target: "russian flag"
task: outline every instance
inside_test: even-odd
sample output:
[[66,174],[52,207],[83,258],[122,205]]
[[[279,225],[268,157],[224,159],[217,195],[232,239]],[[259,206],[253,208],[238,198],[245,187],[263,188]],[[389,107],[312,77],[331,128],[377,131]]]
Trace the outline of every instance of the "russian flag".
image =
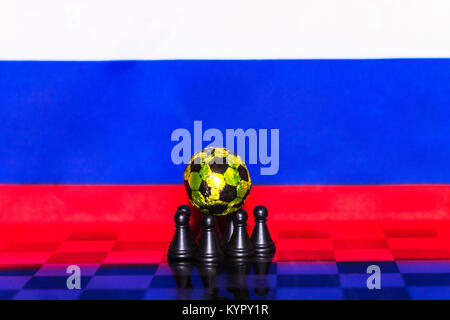
[[446,1],[351,1],[187,1],[67,1],[47,0],[36,2],[22,0],[0,4],[0,223],[47,222],[143,222],[159,224],[171,223],[175,208],[188,200],[182,185],[184,165],[172,162],[171,153],[176,143],[170,139],[174,130],[184,128],[194,134],[194,121],[202,121],[203,129],[216,128],[225,135],[227,129],[279,129],[279,165],[277,175],[261,175],[261,162],[248,165],[254,186],[247,202],[249,208],[257,204],[268,205],[273,221],[338,220],[438,220],[450,218],[450,48],[450,4]]

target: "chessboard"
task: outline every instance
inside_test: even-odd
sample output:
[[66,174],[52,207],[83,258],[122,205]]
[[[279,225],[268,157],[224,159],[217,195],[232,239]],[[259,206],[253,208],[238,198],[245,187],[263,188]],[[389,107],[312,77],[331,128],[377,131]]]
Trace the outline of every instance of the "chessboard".
[[[242,267],[224,266],[206,272],[197,264],[188,265],[180,268],[167,262],[167,249],[173,233],[173,225],[131,224],[96,224],[92,223],[76,224],[38,224],[0,225],[0,299],[232,299],[450,299],[450,223],[445,221],[385,222],[322,222],[306,221],[299,224],[269,220],[269,227],[277,249],[272,261],[261,269],[253,262]],[[81,289],[67,289],[67,268],[71,265],[78,265],[81,271]],[[366,282],[369,276],[366,268],[371,265],[379,266],[381,273],[381,289],[368,290]]]

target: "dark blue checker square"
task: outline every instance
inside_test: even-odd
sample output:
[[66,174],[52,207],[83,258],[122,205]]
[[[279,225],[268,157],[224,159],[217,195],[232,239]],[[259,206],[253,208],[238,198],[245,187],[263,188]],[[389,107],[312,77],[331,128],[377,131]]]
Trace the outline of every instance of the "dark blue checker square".
[[174,276],[166,276],[160,275],[162,276],[154,276],[151,282],[150,287],[151,288],[169,288],[173,289],[178,288],[178,286],[182,284],[186,284],[190,283],[193,289],[194,288],[202,288],[203,284],[200,276],[189,276],[190,280],[180,277],[175,278]]
[[31,276],[0,276],[0,290],[20,290],[31,278]]
[[147,290],[86,290],[80,295],[80,300],[142,300]]
[[340,280],[338,275],[334,274],[329,275],[325,274],[321,274],[317,275],[279,275],[277,279],[277,286],[280,287],[340,287]]
[[434,273],[430,274],[420,273],[415,274],[411,273],[409,274],[403,274],[403,278],[405,282],[408,286],[450,286],[450,273]]
[[376,261],[372,262],[337,262],[338,273],[367,273],[367,268],[371,265],[376,265],[380,267],[381,273],[400,273],[399,268],[395,262],[383,261]]
[[158,264],[125,264],[127,265],[122,264],[118,265],[119,264],[105,264],[100,266],[95,275],[136,275],[134,276],[143,275],[154,275],[158,267]]
[[14,296],[18,291],[16,290],[0,290],[0,300],[9,300],[13,298]]
[[[369,274],[351,273],[346,274],[340,274],[341,286],[345,288],[367,288],[367,281],[370,276]],[[400,273],[380,273],[380,284],[382,288],[389,287],[404,287],[405,283]]]
[[[24,285],[24,289],[67,289],[67,277],[61,276],[37,276],[32,278]],[[91,277],[87,277],[81,276],[81,288],[85,288]]]
[[411,299],[408,289],[405,286],[404,288],[400,287],[401,288],[390,288],[374,289],[370,290],[366,288],[344,288],[343,292],[345,299],[352,300],[407,300]]

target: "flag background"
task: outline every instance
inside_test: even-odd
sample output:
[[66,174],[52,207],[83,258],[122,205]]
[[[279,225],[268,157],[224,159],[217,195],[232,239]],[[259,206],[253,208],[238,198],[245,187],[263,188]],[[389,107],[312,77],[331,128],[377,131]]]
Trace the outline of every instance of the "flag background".
[[248,204],[265,203],[275,214],[275,219],[338,219],[447,219],[449,210],[450,153],[449,110],[450,46],[446,40],[450,11],[445,1],[407,1],[371,3],[367,1],[261,2],[214,4],[202,1],[161,3],[137,1],[119,5],[103,1],[45,1],[35,5],[19,1],[3,3],[1,12],[0,89],[0,183],[0,214],[3,222],[77,222],[128,221],[169,222],[175,206],[187,200],[181,186],[183,167],[170,162],[171,132],[179,127],[193,130],[193,120],[202,120],[204,128],[280,129],[280,170],[276,176],[260,176],[258,165],[250,165],[250,171],[255,185]]
[[[287,299],[450,299],[450,131],[449,127],[450,77],[450,2],[443,0],[391,0],[240,1],[182,0],[167,1],[45,0],[39,1],[13,0],[0,2],[0,299]],[[169,157],[174,144],[170,134],[179,127],[192,131],[195,120],[202,120],[203,129],[280,129],[280,162],[278,175],[260,176],[260,165],[248,166],[254,185],[245,206],[249,214],[255,205],[263,204],[269,208],[268,227],[278,250],[270,259],[233,262],[230,258],[223,269],[195,263],[170,264],[166,261],[168,244],[174,232],[173,216],[177,206],[188,201],[182,182],[183,166],[174,165]],[[82,271],[81,290],[67,290],[67,266],[78,265]],[[381,269],[382,290],[367,290],[368,267],[375,265]],[[200,213],[193,211],[190,227],[195,237],[200,236]],[[223,231],[227,216],[217,219],[219,235]],[[249,218],[247,231],[253,230],[253,219]]]

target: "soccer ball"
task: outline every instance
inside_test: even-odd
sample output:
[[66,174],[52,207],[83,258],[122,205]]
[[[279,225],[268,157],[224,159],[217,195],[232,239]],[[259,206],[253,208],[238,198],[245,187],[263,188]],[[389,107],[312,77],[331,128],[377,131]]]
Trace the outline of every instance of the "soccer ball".
[[190,201],[194,207],[205,213],[216,215],[226,215],[234,212],[241,208],[249,194],[251,187],[251,179],[247,167],[240,157],[234,153],[224,148],[210,147],[202,150],[194,154],[184,170],[184,184]]

